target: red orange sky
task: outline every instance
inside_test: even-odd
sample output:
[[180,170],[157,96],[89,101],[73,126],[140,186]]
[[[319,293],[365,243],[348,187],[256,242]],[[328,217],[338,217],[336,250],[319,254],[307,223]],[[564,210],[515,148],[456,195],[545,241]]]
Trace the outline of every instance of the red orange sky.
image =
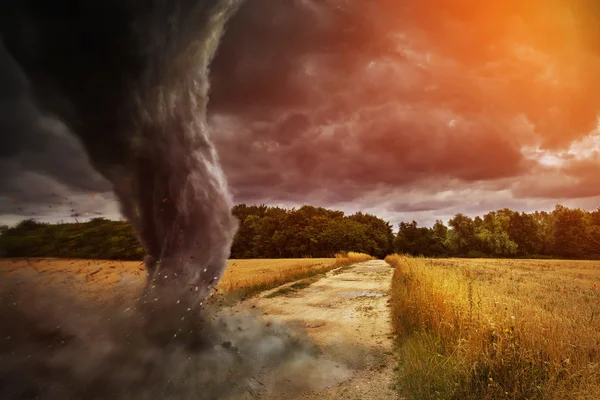
[[[306,203],[351,211],[366,210],[395,222],[414,219],[426,225],[459,212],[478,214],[505,206],[520,210],[551,209],[557,203],[590,209],[600,207],[600,7],[590,0],[472,1],[462,0],[378,1],[346,0],[279,2],[257,0],[247,3],[231,23],[212,68],[213,88],[209,105],[211,130],[237,202],[295,206]],[[55,204],[59,211],[49,211],[45,205],[52,200],[40,194],[52,191],[72,200],[81,208],[111,216],[119,214],[106,186],[78,156],[76,166],[67,164],[65,154],[51,140],[44,150],[28,150],[0,159],[11,175],[0,186],[0,203],[3,221],[15,221],[27,213],[17,211],[8,198],[19,194],[28,212],[35,210],[49,218],[68,218],[67,206]],[[75,155],[77,145],[59,134],[66,146]],[[72,171],[73,167],[86,172],[90,183]],[[93,200],[88,193],[99,192]],[[62,163],[56,168],[58,153]]]

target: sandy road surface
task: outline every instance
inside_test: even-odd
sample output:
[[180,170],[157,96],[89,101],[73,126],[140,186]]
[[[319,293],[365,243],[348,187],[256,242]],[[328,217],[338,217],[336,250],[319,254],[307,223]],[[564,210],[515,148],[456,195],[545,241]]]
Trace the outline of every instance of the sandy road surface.
[[[383,400],[396,398],[390,387],[393,375],[392,334],[389,319],[388,295],[393,269],[383,261],[370,261],[332,271],[308,287],[270,299],[265,296],[279,289],[264,292],[231,307],[225,306],[221,311],[225,314],[263,316],[265,321],[274,319],[281,321],[286,328],[307,336],[311,345],[316,345],[318,353],[307,355],[308,361],[300,357],[291,369],[291,374],[280,369],[265,371],[265,375],[258,374],[249,384],[248,389],[242,396],[234,399],[288,400],[326,399],[363,400]],[[49,285],[87,298],[102,300],[135,297],[144,267],[137,262],[132,274],[124,273],[110,262],[80,261],[66,260],[62,268],[57,268],[48,260],[33,260],[25,267],[13,262],[6,264],[3,272],[23,278],[31,290],[26,291],[40,295],[34,288]],[[285,378],[281,387],[273,383],[273,375]]]
[[279,319],[288,324],[296,325],[303,328],[320,349],[322,358],[333,360],[349,371],[346,379],[323,388],[304,393],[250,394],[247,398],[258,398],[266,400],[285,399],[347,399],[383,400],[397,398],[390,388],[393,374],[392,337],[389,320],[388,295],[393,271],[384,261],[376,260],[358,264],[338,274],[330,272],[327,276],[310,286],[295,293],[269,299],[259,296],[245,303],[239,307],[257,309],[270,317]]

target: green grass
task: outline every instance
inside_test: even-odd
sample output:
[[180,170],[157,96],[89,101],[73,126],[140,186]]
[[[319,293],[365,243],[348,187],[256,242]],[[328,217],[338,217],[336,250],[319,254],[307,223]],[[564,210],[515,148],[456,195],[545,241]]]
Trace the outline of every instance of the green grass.
[[297,292],[298,291],[290,287],[283,287],[263,297],[266,298],[273,298]]
[[346,272],[352,269],[353,269],[354,266],[350,265],[348,266],[344,266],[334,270],[332,272],[333,275],[338,275]]
[[300,290],[310,287],[313,284],[326,276],[325,274],[321,274],[310,277],[309,279],[305,279],[294,283],[288,286],[279,289],[263,297],[265,298],[273,298],[290,294],[295,293]]
[[308,287],[313,283],[306,280],[304,281],[297,282],[291,285],[290,284],[290,288],[297,290],[299,290],[304,289]]

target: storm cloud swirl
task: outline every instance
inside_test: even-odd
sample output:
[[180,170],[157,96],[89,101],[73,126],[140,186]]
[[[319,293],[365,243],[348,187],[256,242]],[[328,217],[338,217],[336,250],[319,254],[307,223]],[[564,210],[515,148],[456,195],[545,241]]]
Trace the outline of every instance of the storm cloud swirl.
[[216,283],[221,277],[237,225],[231,214],[232,200],[214,147],[209,137],[206,122],[208,83],[208,68],[221,38],[226,22],[239,5],[234,0],[126,1],[81,2],[73,1],[48,2],[31,0],[14,2],[3,16],[1,31],[5,47],[25,74],[42,109],[58,116],[81,141],[94,168],[110,182],[123,214],[134,226],[147,253],[147,268],[155,275],[158,265],[178,275],[180,281],[201,286],[200,296],[207,293],[209,284]]

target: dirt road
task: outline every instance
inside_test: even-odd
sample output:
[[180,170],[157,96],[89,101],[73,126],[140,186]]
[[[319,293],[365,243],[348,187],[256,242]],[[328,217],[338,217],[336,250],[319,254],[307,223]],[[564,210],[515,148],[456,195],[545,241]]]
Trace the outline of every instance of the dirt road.
[[389,321],[388,294],[393,270],[384,261],[376,260],[354,265],[348,269],[328,273],[326,277],[308,287],[295,292],[271,298],[265,298],[264,294],[246,302],[242,307],[261,310],[265,315],[302,328],[321,350],[320,357],[338,362],[340,368],[346,368],[349,372],[343,381],[335,384],[306,393],[283,393],[260,396],[263,400],[288,399],[342,399],[381,400],[398,398],[390,388],[393,374],[392,337]]
[[[314,277],[264,292],[231,306],[224,305],[221,312],[225,315],[252,316],[244,320],[249,327],[256,321],[279,321],[286,331],[297,333],[304,343],[310,344],[311,351],[298,354],[285,349],[277,337],[269,342],[269,351],[262,351],[260,342],[256,347],[258,354],[278,354],[288,360],[283,365],[274,360],[275,370],[270,367],[252,377],[244,394],[234,400],[256,399],[267,400],[303,400],[312,399],[377,400],[396,399],[391,387],[395,360],[392,354],[392,336],[388,303],[390,285],[393,269],[383,261],[368,261],[328,272],[323,278]],[[141,286],[143,267],[136,262],[133,275],[125,273],[110,262],[90,261],[64,261],[64,268],[57,268],[48,260],[37,260],[20,267],[18,263],[8,263],[5,272],[24,279],[28,288],[24,293],[34,293],[38,302],[42,293],[52,295],[52,291],[36,291],[37,287],[59,288],[67,293],[73,293],[83,299],[98,299],[102,303],[108,300],[133,297]],[[290,286],[294,289],[282,294],[281,289]],[[262,330],[256,330],[257,339],[261,340]],[[244,330],[237,339],[245,337]],[[269,296],[279,291],[276,297]]]

